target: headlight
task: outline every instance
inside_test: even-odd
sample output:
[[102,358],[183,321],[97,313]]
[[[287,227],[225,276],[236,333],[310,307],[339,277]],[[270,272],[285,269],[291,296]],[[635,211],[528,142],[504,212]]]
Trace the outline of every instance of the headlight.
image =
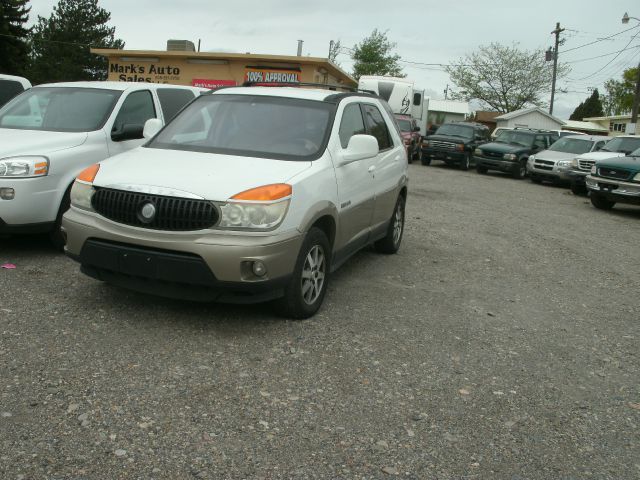
[[633,178],[633,181],[640,182],[640,173],[636,174]]
[[428,147],[429,145],[429,141],[427,140],[423,140],[422,145],[424,147]]
[[464,144],[456,144],[456,150],[459,151],[464,151]]
[[557,167],[562,168],[567,168],[571,166],[571,161],[567,160],[562,160],[557,162]]
[[99,170],[100,166],[99,164],[95,164],[88,167],[79,174],[71,189],[70,196],[71,205],[78,208],[85,210],[93,211],[91,200],[94,193],[93,182]]
[[219,228],[242,229],[271,229],[277,227],[283,220],[289,207],[292,191],[291,185],[285,184],[272,184],[245,191],[233,196],[228,202],[221,206],[221,218],[219,224]]
[[13,157],[0,160],[0,177],[28,178],[44,176],[48,175],[49,163],[48,158],[41,156],[22,156],[18,157]]
[[597,168],[594,164],[591,168],[591,169],[590,173],[592,174],[596,174],[597,172]]
[[93,211],[91,200],[95,190],[92,185],[87,183],[81,182],[76,180],[73,185],[70,194],[71,205],[78,208],[85,210]]
[[479,148],[477,148],[474,150],[474,154],[480,156],[484,155],[483,154],[483,151]]
[[528,159],[528,161],[532,163],[535,159],[536,158],[535,155],[531,155]]
[[576,169],[580,167],[579,166],[578,160],[579,159],[575,158],[571,160],[570,165],[571,167]]
[[512,160],[510,161],[517,160],[517,155],[513,154],[504,154],[503,157],[503,159],[508,160]]

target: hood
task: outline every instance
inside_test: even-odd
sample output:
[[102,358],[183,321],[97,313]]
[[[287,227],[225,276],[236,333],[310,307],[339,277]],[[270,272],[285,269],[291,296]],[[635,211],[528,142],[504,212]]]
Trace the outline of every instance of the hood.
[[472,140],[469,138],[460,137],[456,136],[444,135],[432,134],[425,138],[428,142],[433,140],[438,141],[443,141],[455,143],[467,143]]
[[618,157],[625,156],[625,154],[620,152],[614,152],[599,151],[593,152],[583,154],[578,157],[580,159],[591,160],[595,161]]
[[85,132],[56,132],[0,128],[0,158],[4,157],[20,155],[45,155],[57,151],[72,148],[81,145],[86,141],[88,134]]
[[529,148],[518,145],[514,145],[505,143],[492,142],[490,143],[483,144],[478,147],[483,151],[489,151],[499,153],[514,153],[522,151],[529,151]]
[[620,156],[606,159],[598,161],[597,164],[600,167],[605,166],[611,168],[621,168],[629,170],[635,172],[640,172],[640,157],[624,156]]
[[265,185],[285,182],[311,166],[310,161],[287,161],[219,154],[139,147],[101,162],[99,171],[94,181],[94,185],[110,188],[123,189],[153,193],[161,195],[204,198],[209,200],[224,201],[243,191]]
[[535,154],[535,158],[538,159],[556,162],[562,160],[571,160],[577,157],[578,155],[574,153],[548,150],[544,150]]

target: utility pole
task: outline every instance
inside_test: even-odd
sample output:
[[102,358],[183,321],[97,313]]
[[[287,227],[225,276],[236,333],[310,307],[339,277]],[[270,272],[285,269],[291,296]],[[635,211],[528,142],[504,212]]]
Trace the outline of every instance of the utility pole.
[[560,24],[561,23],[557,22],[555,30],[550,33],[555,35],[555,47],[553,53],[553,73],[552,86],[550,106],[549,110],[549,114],[553,114],[554,99],[555,95],[556,81],[557,70],[558,54],[558,49],[560,41],[560,33],[566,29],[560,28]]
[[449,87],[449,84],[447,84],[446,89],[444,91],[445,98],[443,99],[447,100]]
[[332,40],[330,40],[329,50],[328,59],[331,60],[331,58],[334,46],[334,41]]

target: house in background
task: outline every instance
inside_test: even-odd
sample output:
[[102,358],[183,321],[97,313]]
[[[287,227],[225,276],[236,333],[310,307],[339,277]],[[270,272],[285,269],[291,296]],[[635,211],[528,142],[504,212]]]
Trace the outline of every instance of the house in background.
[[608,135],[609,133],[608,129],[599,124],[594,122],[586,121],[566,120],[562,128],[564,130],[573,131],[593,135]]
[[502,114],[500,112],[490,111],[476,111],[472,118],[474,122],[481,123],[489,128],[489,132],[493,132],[496,127],[496,118]]
[[640,135],[640,122],[636,123],[635,132],[627,132],[627,125],[631,123],[631,115],[617,115],[615,116],[591,117],[582,119],[585,121],[593,123],[601,127],[607,132],[609,136],[617,136],[627,134],[631,134]]
[[470,112],[469,102],[465,102],[446,100],[433,100],[432,98],[429,102],[429,111],[427,121],[427,126],[429,127],[442,125],[443,123],[455,121],[464,121],[469,116]]
[[529,128],[549,130],[560,130],[565,123],[564,121],[552,115],[537,106],[525,109],[518,110],[495,117],[497,128]]

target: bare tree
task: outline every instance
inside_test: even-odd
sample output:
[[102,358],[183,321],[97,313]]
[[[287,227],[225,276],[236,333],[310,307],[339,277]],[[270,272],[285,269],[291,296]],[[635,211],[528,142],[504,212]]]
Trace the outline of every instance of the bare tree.
[[[445,68],[455,86],[459,89],[453,93],[452,98],[462,100],[478,100],[485,107],[499,112],[506,113],[528,106],[545,106],[547,101],[543,98],[551,91],[552,77],[552,64],[545,62],[545,54],[543,50],[528,51],[517,48],[517,44],[506,46],[494,42],[487,46],[480,46],[477,51],[462,58],[456,63]],[[558,64],[558,79],[567,75],[569,68],[563,64]]]

